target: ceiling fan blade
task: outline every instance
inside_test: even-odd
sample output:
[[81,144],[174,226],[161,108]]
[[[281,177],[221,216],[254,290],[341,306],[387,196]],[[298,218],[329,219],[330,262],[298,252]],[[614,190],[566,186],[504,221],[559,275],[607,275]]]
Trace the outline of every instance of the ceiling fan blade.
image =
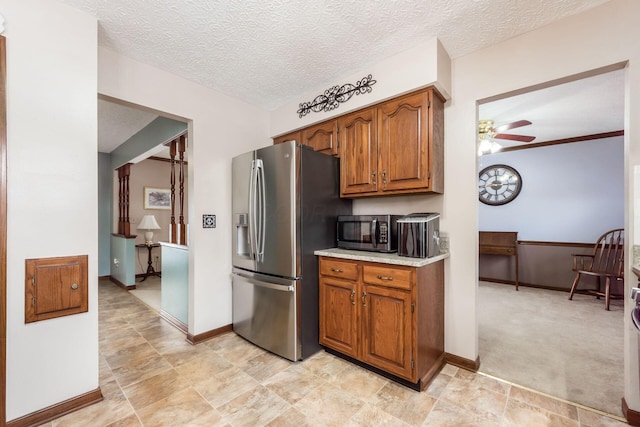
[[494,132],[499,133],[508,130],[524,126],[530,125],[533,123],[527,120],[520,120],[514,122],[498,126],[493,129]]
[[536,137],[532,136],[517,135],[507,134],[496,134],[492,137],[495,139],[500,139],[516,141],[523,142],[529,142],[533,141]]

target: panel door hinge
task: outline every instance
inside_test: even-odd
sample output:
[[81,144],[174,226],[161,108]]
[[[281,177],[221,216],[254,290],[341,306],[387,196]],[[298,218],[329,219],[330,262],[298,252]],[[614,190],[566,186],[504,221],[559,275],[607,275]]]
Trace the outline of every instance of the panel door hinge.
[[411,369],[413,370],[415,368],[415,364],[414,360],[411,360]]
[[431,103],[430,98],[427,102],[427,108],[429,109],[431,107]]
[[413,302],[411,305],[411,313],[414,313],[415,309],[415,305]]
[[429,170],[427,174],[427,179],[430,179],[431,177],[431,171]]

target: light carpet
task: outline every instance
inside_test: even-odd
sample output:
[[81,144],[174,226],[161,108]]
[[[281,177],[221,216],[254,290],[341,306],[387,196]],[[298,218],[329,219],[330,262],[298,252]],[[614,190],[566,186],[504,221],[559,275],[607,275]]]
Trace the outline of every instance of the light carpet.
[[575,295],[573,301],[568,301],[568,293],[523,287],[517,293],[513,286],[480,281],[478,296],[479,344],[480,366],[479,371],[550,395],[616,415],[621,415],[621,400],[624,395],[623,326],[623,300],[612,300],[610,312],[604,309],[604,301],[593,296]]
[[134,296],[158,312],[161,312],[161,278],[154,276],[149,276],[144,282],[140,281],[136,281],[136,289],[128,291]]

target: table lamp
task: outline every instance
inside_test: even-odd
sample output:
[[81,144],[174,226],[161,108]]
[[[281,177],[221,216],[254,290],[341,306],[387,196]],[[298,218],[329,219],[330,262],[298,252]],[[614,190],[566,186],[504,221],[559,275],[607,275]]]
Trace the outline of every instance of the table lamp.
[[152,238],[153,238],[153,230],[159,229],[161,228],[157,222],[154,215],[144,215],[141,221],[136,228],[139,230],[145,230],[144,234],[145,240],[145,244],[149,245],[153,244]]

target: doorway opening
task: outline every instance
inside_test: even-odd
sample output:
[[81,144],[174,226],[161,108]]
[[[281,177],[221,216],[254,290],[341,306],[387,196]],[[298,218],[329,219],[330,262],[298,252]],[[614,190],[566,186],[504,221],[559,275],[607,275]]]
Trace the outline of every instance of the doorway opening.
[[[187,335],[188,331],[188,235],[186,222],[188,217],[188,164],[186,156],[188,120],[99,95],[98,115],[100,163],[99,171],[101,187],[99,191],[100,222],[99,233],[99,274],[126,289]],[[161,278],[163,267],[167,267],[171,285],[163,299]]]
[[623,327],[623,301],[612,301],[610,311],[605,310],[604,301],[583,294],[568,301],[568,292],[573,282],[572,253],[589,253],[598,237],[607,230],[624,227],[624,100],[625,70],[608,71],[512,96],[498,97],[478,105],[478,120],[485,125],[489,119],[494,130],[478,158],[478,171],[487,175],[479,178],[479,232],[516,232],[519,291],[516,287],[515,257],[480,253],[478,304],[480,371],[526,387],[612,414],[621,416],[620,401],[624,394]]

